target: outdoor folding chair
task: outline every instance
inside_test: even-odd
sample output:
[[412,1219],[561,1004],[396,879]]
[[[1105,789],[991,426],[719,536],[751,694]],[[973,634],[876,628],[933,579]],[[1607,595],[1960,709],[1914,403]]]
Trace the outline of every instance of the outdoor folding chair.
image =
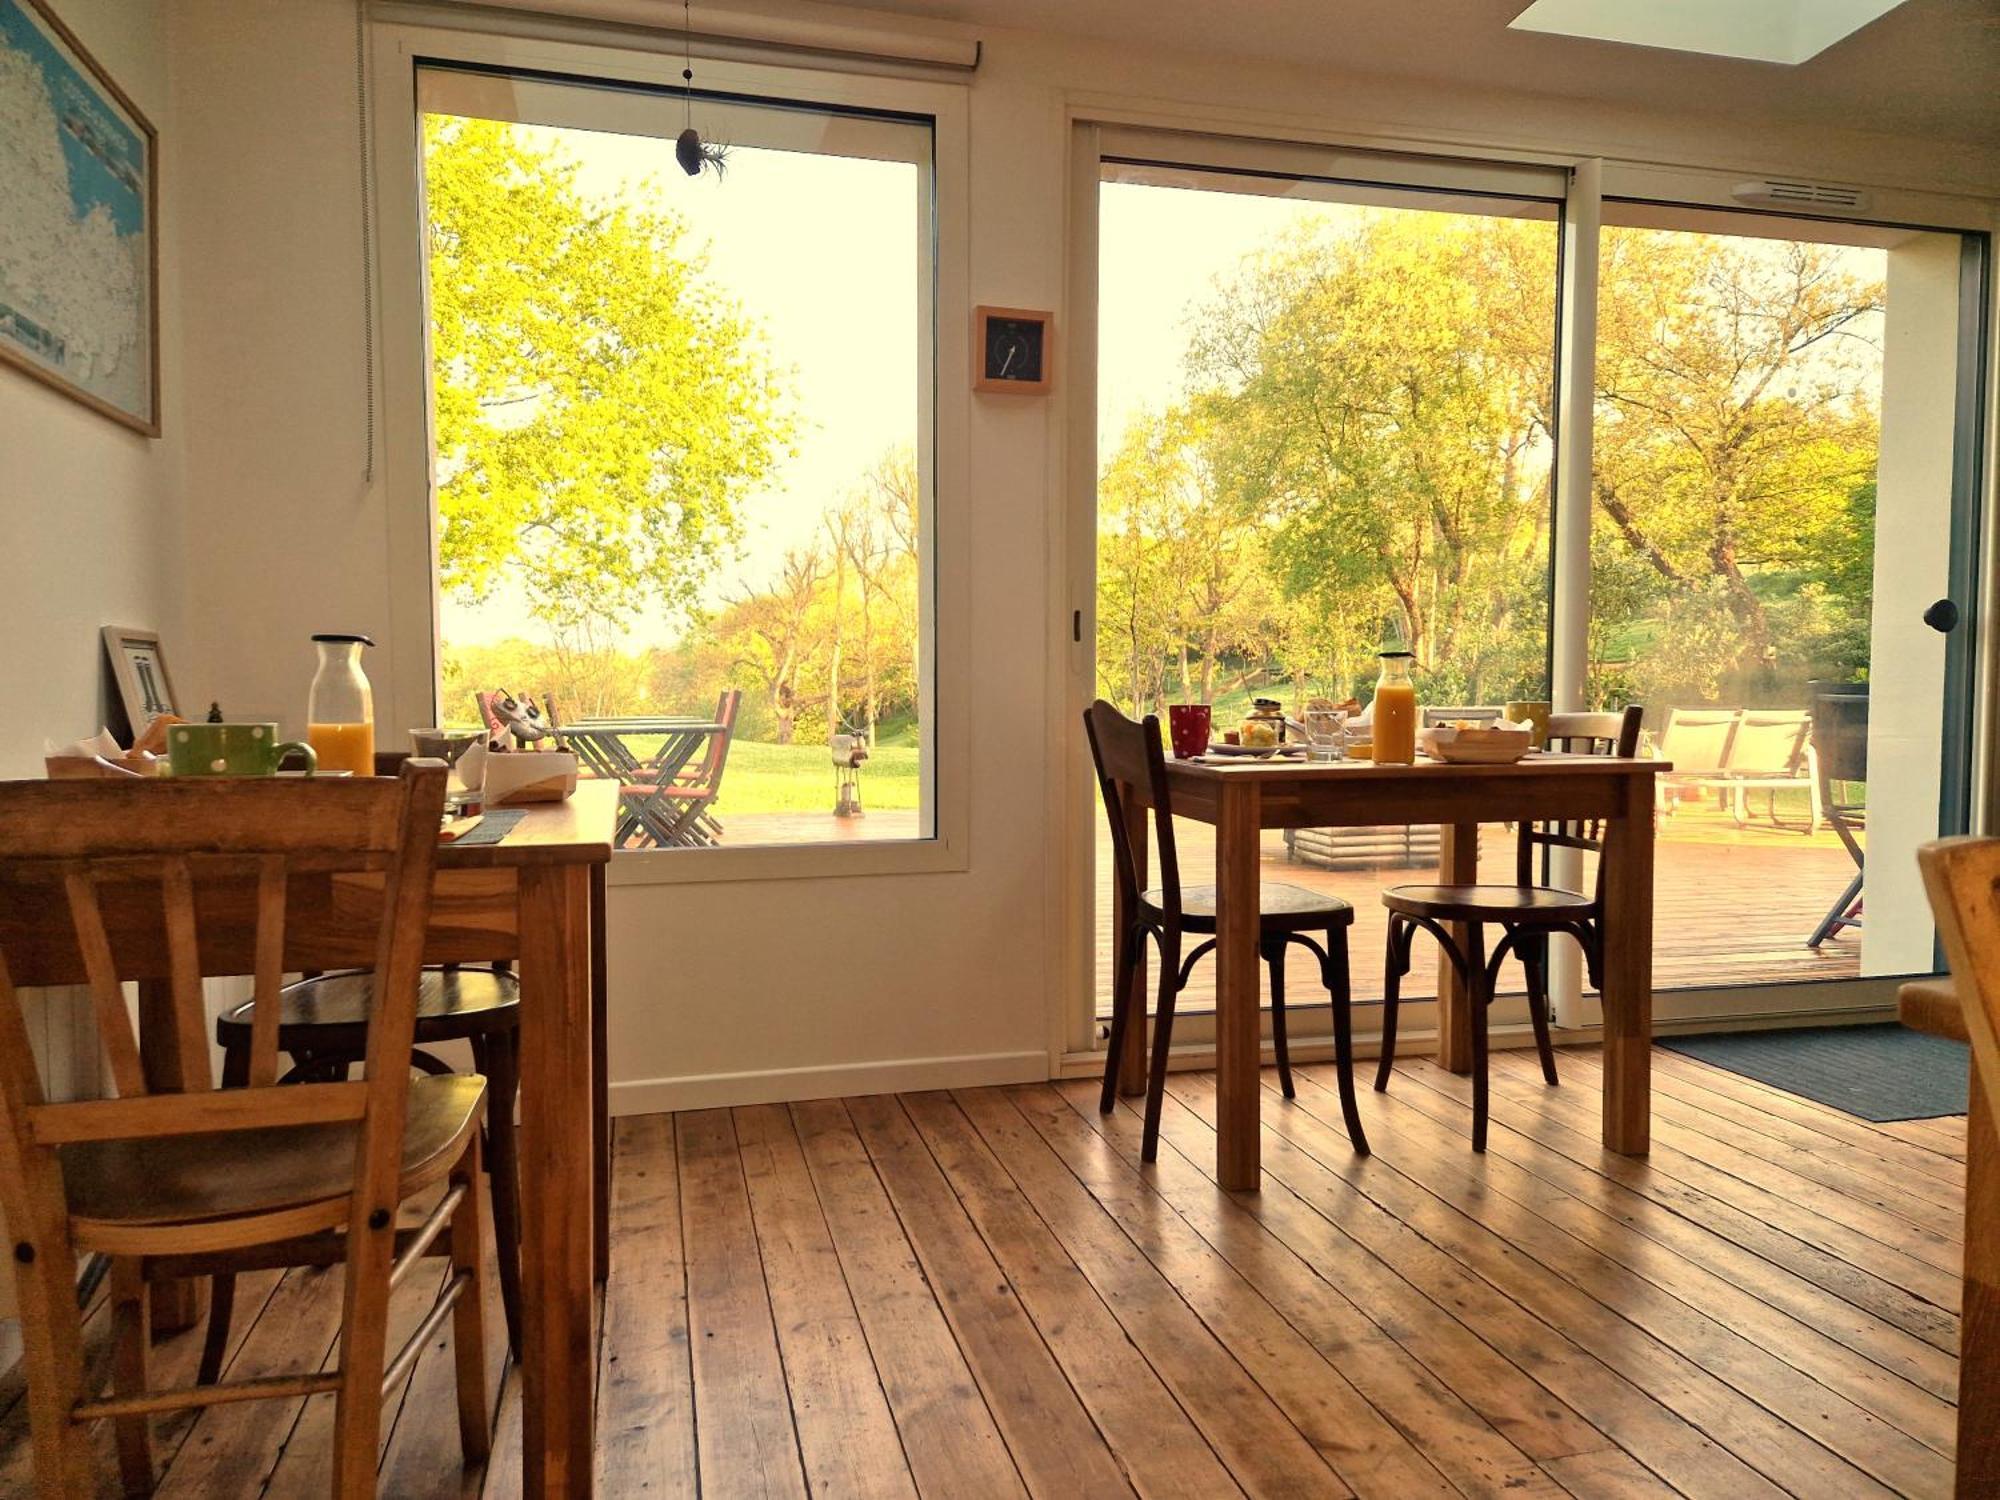
[[1816,689],[1813,697],[1812,734],[1824,815],[1855,863],[1855,875],[1809,937],[1807,946],[1815,949],[1843,927],[1862,927],[1866,850],[1856,835],[1865,833],[1869,700],[1867,684],[1851,684],[1832,689]]

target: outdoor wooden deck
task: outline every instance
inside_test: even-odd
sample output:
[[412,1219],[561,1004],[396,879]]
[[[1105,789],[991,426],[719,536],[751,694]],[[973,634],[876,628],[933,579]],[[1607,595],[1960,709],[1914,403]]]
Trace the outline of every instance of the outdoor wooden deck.
[[[1352,1155],[1325,1065],[1301,1068],[1299,1100],[1285,1104],[1266,1070],[1264,1192],[1231,1196],[1213,1186],[1212,1076],[1174,1075],[1158,1167],[1137,1166],[1138,1119],[1129,1103],[1103,1120],[1087,1081],[634,1117],[617,1122],[612,1267],[596,1349],[598,1494],[618,1500],[640,1495],[1097,1496],[1625,1497],[1948,1496],[1952,1479],[1964,1120],[1876,1127],[1671,1054],[1656,1054],[1655,1151],[1642,1163],[1600,1150],[1597,1050],[1565,1049],[1555,1090],[1517,1053],[1496,1056],[1491,1151],[1468,1151],[1468,1082],[1413,1059],[1384,1096],[1362,1091],[1373,1158]],[[159,1422],[163,1498],[324,1495],[332,1397],[222,1407]],[[459,1468],[448,1338],[437,1338],[391,1398],[380,1493],[402,1500],[517,1496],[520,1406],[512,1379],[497,1387],[494,1459],[484,1474]],[[244,1277],[228,1374],[266,1374],[330,1359],[339,1308],[339,1271]],[[0,1380],[0,1495],[30,1494],[22,1387]],[[158,1346],[158,1378],[186,1379],[199,1355],[199,1328]],[[396,1337],[432,1295],[429,1274],[398,1290]],[[99,1309],[89,1339],[101,1359],[108,1319]],[[117,1493],[107,1431],[102,1495]]]

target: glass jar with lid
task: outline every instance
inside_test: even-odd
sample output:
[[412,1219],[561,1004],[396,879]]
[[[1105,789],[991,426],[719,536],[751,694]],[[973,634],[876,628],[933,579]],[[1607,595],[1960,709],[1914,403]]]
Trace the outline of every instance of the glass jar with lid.
[[375,645],[369,636],[353,633],[322,633],[312,636],[318,652],[318,665],[309,693],[307,741],[316,753],[319,773],[346,771],[358,776],[373,776],[375,736],[371,686],[359,660],[361,649]]

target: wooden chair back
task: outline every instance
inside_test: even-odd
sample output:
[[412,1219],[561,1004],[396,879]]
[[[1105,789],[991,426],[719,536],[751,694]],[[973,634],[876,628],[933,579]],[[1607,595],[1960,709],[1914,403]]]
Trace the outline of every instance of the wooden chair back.
[[[1150,801],[1154,826],[1153,839],[1159,862],[1162,905],[1169,923],[1177,926],[1180,919],[1180,877],[1159,720],[1154,714],[1135,722],[1106,700],[1099,699],[1085,712],[1085,727],[1111,832],[1114,856],[1114,875],[1127,911],[1138,910],[1143,886],[1134,839],[1135,821],[1144,817],[1144,802]],[[1144,800],[1135,794],[1145,788]]]
[[[359,1120],[353,1213],[357,1221],[396,1199],[407,1099],[407,1070],[446,774],[440,761],[414,761],[395,779],[80,781],[0,784],[0,1194],[16,1238],[49,1255],[67,1256],[59,1146],[71,1142],[123,1140]],[[339,902],[339,877],[381,877],[384,895],[373,947],[379,999],[370,1025],[365,1082],[276,1088],[278,996],[287,968],[287,914]],[[116,1098],[50,1103],[30,1052],[16,986],[86,984]],[[248,1088],[217,1091],[210,1065],[204,977],[251,975],[256,1001]],[[157,981],[169,999],[178,1075],[174,1091],[151,1092],[123,992],[127,980]]]
[[1859,806],[1835,794],[1838,783],[1865,784],[1868,774],[1869,695],[1866,684],[1854,684],[1832,689],[1819,689],[1814,692],[1811,717],[1811,735],[1824,802],[1830,806]]
[[[1643,707],[1632,704],[1620,711],[1550,714],[1543,748],[1564,753],[1631,758],[1637,754],[1643,726]],[[1517,841],[1517,882],[1524,885],[1536,883],[1538,863],[1543,881],[1547,879],[1549,852],[1556,848],[1570,848],[1602,854],[1605,832],[1603,820],[1565,820],[1548,823],[1523,822],[1519,827]],[[1600,900],[1603,875],[1601,860],[1597,876]]]
[[742,692],[736,689],[726,689],[719,695],[713,722],[721,726],[720,730],[710,734],[702,759],[679,778],[683,785],[705,788],[712,795],[718,792],[727,760],[735,724],[739,714]]

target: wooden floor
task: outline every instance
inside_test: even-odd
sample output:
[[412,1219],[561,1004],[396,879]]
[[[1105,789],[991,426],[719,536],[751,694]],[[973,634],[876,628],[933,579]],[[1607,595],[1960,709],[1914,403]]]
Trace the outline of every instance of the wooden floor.
[[[605,1298],[598,1370],[600,1495],[627,1496],[1387,1496],[1946,1496],[1950,1487],[1964,1121],[1875,1127],[1671,1054],[1657,1054],[1656,1151],[1646,1163],[1606,1155],[1596,1146],[1600,1070],[1594,1050],[1571,1050],[1553,1091],[1520,1052],[1496,1055],[1493,1148],[1482,1161],[1467,1150],[1468,1084],[1415,1060],[1362,1106],[1376,1155],[1357,1159],[1342,1133],[1328,1067],[1301,1069],[1300,1098],[1286,1105],[1267,1071],[1264,1192],[1232,1197],[1211,1183],[1213,1079],[1175,1075],[1158,1168],[1136,1167],[1138,1120],[1128,1107],[1103,1120],[1082,1082],[630,1118],[618,1122],[614,1274]],[[308,1495],[323,1483],[331,1398],[227,1409],[162,1428],[166,1496]],[[408,1497],[513,1494],[520,1404],[507,1387],[491,1475],[459,1471],[446,1350],[439,1342],[399,1395],[381,1492]],[[336,1326],[337,1271],[262,1282],[241,1313],[232,1374],[325,1359]],[[0,1393],[0,1495],[28,1493],[19,1386]],[[163,1345],[162,1366],[191,1368],[199,1333]]]

